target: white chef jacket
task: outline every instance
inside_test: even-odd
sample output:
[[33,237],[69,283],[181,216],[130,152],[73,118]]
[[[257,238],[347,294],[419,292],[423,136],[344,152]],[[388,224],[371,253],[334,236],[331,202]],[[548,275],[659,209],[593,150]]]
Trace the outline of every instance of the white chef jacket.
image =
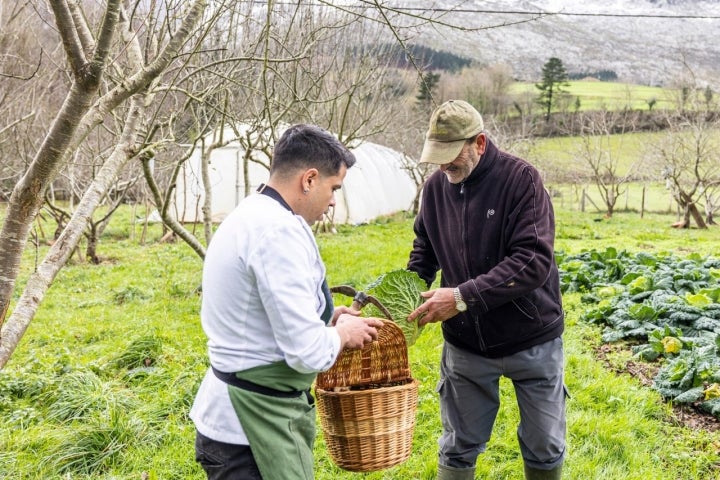
[[[341,340],[335,328],[327,328],[320,316],[327,304],[322,289],[326,272],[312,231],[303,218],[294,214],[269,195],[255,194],[245,198],[222,223],[214,235],[207,250],[203,268],[201,322],[207,337],[210,362],[216,369],[225,372],[234,372],[284,360],[291,368],[303,373],[320,372],[330,368],[340,352]],[[208,370],[197,394],[190,415],[200,433],[217,441],[245,446],[248,442],[230,401],[226,384]]]

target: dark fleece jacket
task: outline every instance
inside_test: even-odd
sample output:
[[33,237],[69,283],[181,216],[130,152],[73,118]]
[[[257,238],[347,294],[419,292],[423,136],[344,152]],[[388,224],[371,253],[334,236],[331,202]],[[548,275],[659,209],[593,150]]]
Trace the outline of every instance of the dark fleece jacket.
[[458,287],[469,309],[444,322],[442,328],[445,340],[458,347],[489,357],[506,356],[561,336],[564,326],[558,271],[554,256],[554,214],[551,201],[537,170],[524,160],[500,151],[489,139],[486,150],[476,167],[462,184],[451,184],[440,169],[431,175],[424,187],[421,208],[414,225],[416,236],[407,269],[417,272],[430,286],[441,269],[441,287]]

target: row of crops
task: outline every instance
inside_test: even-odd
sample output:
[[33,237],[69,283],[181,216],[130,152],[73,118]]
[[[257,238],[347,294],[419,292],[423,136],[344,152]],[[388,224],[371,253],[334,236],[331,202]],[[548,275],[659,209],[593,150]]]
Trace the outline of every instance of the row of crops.
[[633,254],[609,248],[604,251],[589,251],[574,255],[557,254],[557,259],[561,274],[561,286],[563,293],[580,292],[587,307],[581,317],[582,320],[603,326],[603,342],[628,341],[635,355],[644,361],[659,362],[659,369],[652,386],[665,398],[679,404],[692,404],[720,418],[720,259],[693,254],[683,258],[672,255]]

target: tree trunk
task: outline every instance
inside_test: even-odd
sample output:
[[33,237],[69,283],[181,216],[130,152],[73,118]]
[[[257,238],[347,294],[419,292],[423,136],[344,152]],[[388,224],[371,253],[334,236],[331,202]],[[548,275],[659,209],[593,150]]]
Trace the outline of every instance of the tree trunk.
[[59,271],[66,263],[77,246],[91,216],[116,180],[118,174],[130,157],[128,152],[132,152],[146,95],[139,95],[134,98],[128,113],[122,138],[117,145],[82,198],[67,226],[36,270],[30,277],[14,311],[2,329],[0,340],[0,370],[5,366],[28,327],[45,295]]
[[706,229],[707,227],[701,214],[696,204],[693,200],[692,197],[680,189],[679,194],[680,198],[685,208],[684,213],[684,228],[689,228],[691,223],[691,216],[695,221],[697,227],[701,229]]
[[691,203],[688,207],[689,212],[692,217],[695,221],[698,228],[703,229],[708,229],[707,225],[704,220],[702,215],[695,203]]
[[[114,30],[119,17],[120,0],[110,0],[107,5],[97,49],[92,61],[87,61],[75,36],[73,22],[65,3],[55,0],[50,3],[56,15],[56,22],[74,73],[74,80],[67,96],[57,116],[24,176],[13,189],[0,236],[0,328],[2,328],[14,290],[22,256],[32,225],[44,200],[44,192],[55,177],[65,159],[77,127],[90,108],[98,91]],[[2,330],[0,330],[0,341],[3,341]],[[0,367],[4,364],[0,358]]]
[[86,236],[87,240],[86,253],[86,257],[89,261],[95,265],[100,264],[100,260],[97,254],[98,234],[98,230],[96,225],[92,223],[92,219],[88,218],[90,225],[89,231]]
[[188,232],[179,221],[169,214],[167,207],[168,200],[163,198],[151,172],[148,160],[143,160],[143,171],[150,190],[158,207],[164,224],[175,234],[196,252],[201,259],[205,259],[205,248],[192,233]]
[[210,178],[210,160],[212,153],[214,150],[214,143],[206,150],[203,148],[201,155],[201,176],[204,194],[204,201],[201,209],[202,213],[202,222],[203,222],[206,245],[209,245],[212,235],[212,218],[213,214],[212,209],[213,187]]
[[690,205],[685,205],[685,208],[683,208],[683,216],[682,223],[680,223],[680,228],[690,228]]
[[[77,148],[94,126],[102,121],[101,111],[107,113],[136,93],[143,90],[164,71],[185,43],[204,12],[207,0],[195,0],[176,32],[155,60],[149,66],[135,65],[135,73],[99,99],[96,98],[122,8],[121,0],[108,0],[92,61],[84,61],[84,50],[76,24],[66,3],[59,0],[51,0],[61,38],[74,74],[74,81],[62,107],[29,168],[12,193],[0,238],[0,370],[5,366],[30,323],[52,281],[75,249],[89,218],[116,178],[117,174],[131,154],[140,113],[144,108],[145,94],[134,98],[128,111],[123,137],[89,188],[70,222],[35,273],[31,275],[12,315],[5,321],[19,271],[21,257],[33,222],[42,204],[43,192],[54,179],[68,152]],[[129,35],[132,40],[128,55],[140,60],[137,36]],[[96,108],[91,109],[91,104],[97,100]]]

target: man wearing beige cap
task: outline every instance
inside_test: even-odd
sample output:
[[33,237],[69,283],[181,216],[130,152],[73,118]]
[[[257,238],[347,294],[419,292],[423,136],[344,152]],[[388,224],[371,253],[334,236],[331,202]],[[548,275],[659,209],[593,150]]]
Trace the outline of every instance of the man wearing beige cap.
[[552,205],[537,170],[526,161],[501,151],[486,136],[481,115],[467,101],[451,100],[441,105],[432,114],[420,161],[440,165],[424,185],[421,208],[414,225],[415,237],[407,269],[417,272],[430,286],[441,270],[440,288],[423,293],[426,301],[407,318],[412,321],[420,316],[420,323],[441,322],[444,340],[438,388],[443,431],[439,441],[438,480],[473,480],[477,456],[486,449],[499,406],[499,378],[504,375],[513,382],[520,414],[517,433],[526,479],[560,479],[565,452],[565,397],[562,334],[564,327],[558,272],[554,257],[554,215]]

